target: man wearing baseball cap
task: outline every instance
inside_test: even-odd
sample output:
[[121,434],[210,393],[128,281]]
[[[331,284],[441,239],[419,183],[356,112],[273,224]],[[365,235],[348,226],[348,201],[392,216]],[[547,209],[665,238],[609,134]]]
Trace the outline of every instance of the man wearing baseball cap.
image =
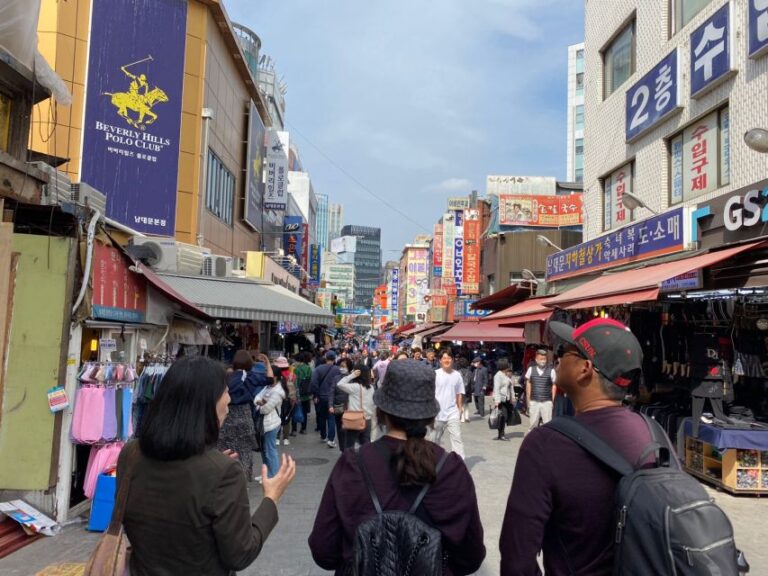
[[[548,426],[541,426],[527,435],[520,449],[501,533],[500,542],[502,576],[541,575],[536,555],[543,550],[543,564],[547,576],[578,574],[609,575],[612,569],[614,532],[613,517],[614,495],[619,478],[572,440]],[[622,406],[629,384],[640,374],[643,354],[637,339],[626,326],[614,320],[598,318],[576,328],[560,322],[551,322],[550,329],[563,343],[557,374],[557,384],[573,402],[578,420],[603,439],[631,463],[642,465],[643,452],[652,439],[647,425],[641,416]]]

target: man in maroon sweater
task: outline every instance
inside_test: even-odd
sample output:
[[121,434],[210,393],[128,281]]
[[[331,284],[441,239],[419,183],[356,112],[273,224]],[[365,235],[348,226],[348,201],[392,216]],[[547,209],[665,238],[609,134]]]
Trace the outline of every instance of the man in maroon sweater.
[[[532,431],[524,440],[519,453],[500,538],[501,576],[526,576],[541,575],[536,555],[543,550],[543,563],[547,576],[572,575],[610,575],[612,570],[614,530],[613,518],[614,494],[620,478],[570,439],[546,425]],[[642,367],[642,350],[637,340],[627,327],[614,320],[597,318],[576,329],[560,322],[551,322],[551,330],[566,343],[557,370],[557,383],[573,402],[578,420],[588,426],[630,462],[640,466],[645,463],[638,461],[652,437],[642,417],[621,406],[629,384]]]

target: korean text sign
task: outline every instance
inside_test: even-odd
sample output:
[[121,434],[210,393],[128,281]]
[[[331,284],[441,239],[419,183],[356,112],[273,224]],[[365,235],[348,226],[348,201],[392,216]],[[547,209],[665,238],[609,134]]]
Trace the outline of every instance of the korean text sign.
[[756,58],[765,54],[768,49],[768,0],[748,0],[749,7],[748,38],[749,36],[748,53],[751,58]]
[[465,211],[464,228],[464,245],[463,276],[461,289],[464,294],[479,294],[480,272],[480,226],[479,211],[475,209],[470,209]]
[[92,276],[93,286],[93,314],[94,318],[125,322],[143,322],[146,314],[147,300],[146,280],[142,277],[129,271],[126,259],[118,249],[98,243],[94,243],[94,263]]
[[263,181],[264,145],[266,130],[255,105],[252,100],[250,104],[247,155],[248,164],[246,171],[246,195],[244,208],[244,219],[246,223],[256,230],[261,230],[263,221],[263,205],[264,185]]
[[679,79],[678,54],[676,48],[663,59],[628,90],[626,94],[626,140],[630,141],[662,121],[665,117],[678,108],[680,104],[679,91],[680,84]]
[[443,258],[441,274],[444,279],[449,278],[453,279],[453,270],[455,231],[455,221],[454,223],[455,214],[452,210],[444,214],[443,219],[443,247],[442,252]]
[[392,310],[395,321],[396,323],[399,316],[398,312],[399,306],[399,268],[393,268],[391,272],[390,287],[390,306]]
[[556,253],[547,257],[546,281],[566,278],[588,272],[592,272],[634,261],[639,261],[684,250],[685,245],[683,208],[678,208],[664,214],[631,225],[592,240]]
[[582,215],[582,197],[580,193],[562,196],[548,195],[499,195],[499,225],[504,226],[529,226],[552,227],[579,225],[583,224]]
[[453,276],[454,282],[457,288],[457,293],[460,293],[463,279],[464,239],[464,234],[463,230],[464,222],[464,210],[454,210],[454,239],[453,272]]
[[710,89],[726,78],[731,69],[731,56],[730,31],[729,27],[731,6],[728,2],[692,33],[690,39],[690,57],[691,95],[695,97]]
[[270,129],[267,132],[267,140],[266,157],[267,165],[264,201],[264,208],[268,210],[285,211],[287,203],[289,134],[287,132]]
[[433,276],[438,277],[442,277],[443,253],[443,224],[435,224],[433,231],[433,241],[432,245],[433,261]]
[[314,286],[318,286],[320,282],[321,258],[320,246],[317,244],[311,244],[310,246],[309,269],[310,281]]
[[422,312],[425,307],[423,297],[427,294],[428,286],[428,253],[426,249],[413,249],[409,251],[407,264],[406,277],[406,307],[408,315],[412,315]]
[[171,236],[175,233],[176,204],[187,13],[187,0],[93,0],[81,172],[81,180],[106,195],[108,217],[142,232]]

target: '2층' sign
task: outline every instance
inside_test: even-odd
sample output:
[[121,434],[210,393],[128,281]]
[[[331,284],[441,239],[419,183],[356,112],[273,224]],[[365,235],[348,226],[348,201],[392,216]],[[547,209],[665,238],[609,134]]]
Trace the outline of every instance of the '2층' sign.
[[690,55],[691,95],[695,97],[707,91],[725,79],[731,70],[731,53],[729,24],[731,7],[729,2],[721,8],[691,34],[690,41]]
[[629,89],[626,94],[626,140],[630,141],[651,128],[680,107],[678,53],[676,48],[663,59],[651,70]]

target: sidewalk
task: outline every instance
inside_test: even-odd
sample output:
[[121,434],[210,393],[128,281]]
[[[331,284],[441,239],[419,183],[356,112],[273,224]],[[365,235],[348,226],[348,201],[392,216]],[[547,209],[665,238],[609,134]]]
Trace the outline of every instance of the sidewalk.
[[[331,574],[316,567],[312,560],[306,543],[326,480],[340,453],[337,449],[329,449],[314,432],[291,439],[291,445],[279,449],[292,455],[297,461],[297,478],[279,505],[280,521],[268,540],[261,555],[249,569],[239,574],[247,576],[311,576]],[[467,456],[466,462],[474,478],[485,532],[486,560],[477,574],[481,576],[496,576],[499,572],[498,541],[507,498],[513,474],[514,464],[527,424],[525,416],[521,426],[507,429],[510,442],[493,442],[494,431],[489,430],[485,419],[474,416],[472,422],[462,426]],[[100,535],[88,533],[81,523],[68,526],[59,536],[42,539],[0,561],[0,573],[4,576],[26,576],[36,574],[48,565],[85,561]],[[734,525],[738,545],[745,551],[754,575],[768,574],[768,522],[764,521],[768,512],[768,502],[750,497],[736,497],[711,490],[711,494],[729,515]],[[254,483],[249,490],[252,509],[259,503],[261,488]]]

